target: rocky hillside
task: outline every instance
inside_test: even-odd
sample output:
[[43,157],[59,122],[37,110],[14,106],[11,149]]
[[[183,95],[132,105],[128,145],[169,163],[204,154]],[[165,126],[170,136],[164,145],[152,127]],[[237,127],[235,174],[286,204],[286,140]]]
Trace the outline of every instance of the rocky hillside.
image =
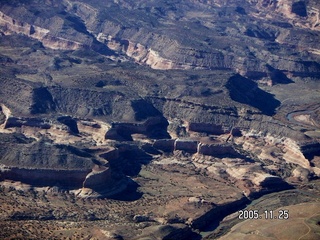
[[[269,65],[274,69],[281,71],[286,75],[319,75],[320,68],[317,64],[319,53],[317,42],[319,35],[319,5],[314,1],[247,1],[186,1],[179,3],[172,1],[153,1],[146,3],[142,1],[106,1],[103,8],[99,7],[102,2],[64,1],[60,4],[50,1],[40,9],[36,1],[27,5],[20,5],[19,0],[1,7],[1,23],[5,33],[15,32],[24,34],[40,41],[46,46],[55,49],[75,50],[85,46],[106,54],[112,54],[111,49],[127,58],[156,69],[230,69],[250,77],[263,78],[273,74],[274,70],[270,70]],[[288,62],[288,54],[292,56]]]
[[[4,226],[0,238],[43,239],[73,238],[78,239],[140,239],[152,236],[157,239],[199,239],[206,234],[214,239],[237,223],[237,211],[263,197],[270,200],[276,208],[312,201],[319,197],[320,157],[320,43],[319,1],[313,0],[180,0],[93,0],[27,0],[0,1],[0,206],[0,227]],[[271,203],[267,200],[261,203],[266,210]]]

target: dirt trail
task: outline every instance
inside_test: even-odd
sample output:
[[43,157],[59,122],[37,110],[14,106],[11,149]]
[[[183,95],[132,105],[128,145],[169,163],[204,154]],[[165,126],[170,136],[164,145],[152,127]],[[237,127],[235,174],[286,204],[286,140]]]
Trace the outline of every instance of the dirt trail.
[[[306,223],[306,219],[304,219],[303,224],[308,228],[308,232],[305,234],[301,236],[300,236],[298,240],[300,240],[304,237],[310,234],[311,230],[312,230],[310,226]],[[320,213],[316,213],[314,214],[309,218],[311,218],[315,216],[320,215]]]

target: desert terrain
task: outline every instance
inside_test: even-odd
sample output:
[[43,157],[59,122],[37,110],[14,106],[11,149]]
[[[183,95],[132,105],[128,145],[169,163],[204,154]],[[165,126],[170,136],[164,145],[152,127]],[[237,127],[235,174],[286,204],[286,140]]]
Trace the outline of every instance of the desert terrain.
[[[122,239],[126,240],[191,239],[318,239],[320,234],[320,42],[320,4],[315,0],[290,1],[286,0],[188,0],[184,1],[164,0],[155,1],[133,0],[95,1],[79,0],[15,1],[0,1],[0,213],[1,239]],[[254,217],[239,217],[243,211],[260,213]],[[279,219],[269,219],[269,214]],[[285,212],[286,219],[280,219]]]

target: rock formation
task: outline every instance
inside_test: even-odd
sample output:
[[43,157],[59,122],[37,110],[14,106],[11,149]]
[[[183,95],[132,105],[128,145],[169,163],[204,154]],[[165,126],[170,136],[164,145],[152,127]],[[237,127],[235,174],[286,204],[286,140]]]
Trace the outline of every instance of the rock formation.
[[132,137],[131,135],[136,133],[143,134],[151,138],[164,138],[169,137],[169,136],[166,130],[168,124],[166,120],[162,117],[151,117],[142,123],[113,123],[111,129],[106,133],[105,138],[107,139],[111,139],[121,141],[132,141]]
[[58,186],[64,189],[74,189],[81,188],[83,181],[89,172],[91,170],[60,170],[46,169],[32,168],[8,167],[2,164],[1,169],[1,180],[6,180],[19,181],[30,185],[34,187],[54,186]]
[[66,125],[69,129],[71,133],[75,134],[79,134],[79,130],[78,129],[76,120],[75,120],[68,116],[62,116],[61,118],[60,116],[57,120],[62,123]]
[[216,156],[221,156],[225,155],[232,156],[236,156],[240,154],[231,146],[233,145],[225,144],[204,144],[200,143],[198,147],[198,153],[203,155]]
[[[1,180],[7,180],[18,181],[36,187],[53,186],[57,186],[63,189],[67,189],[71,190],[84,188],[91,189],[91,194],[83,194],[84,197],[97,196],[108,196],[113,195],[122,191],[126,188],[127,184],[126,177],[119,172],[114,171],[108,167],[102,166],[95,166],[95,163],[106,164],[109,162],[103,159],[101,161],[98,155],[98,159],[94,159],[94,155],[85,151],[72,146],[54,144],[52,141],[38,140],[27,138],[23,135],[11,134],[1,134],[1,138],[3,142],[3,146],[7,146],[7,148],[2,148],[1,153],[2,157],[1,162]],[[112,160],[118,157],[117,152],[113,153],[112,148],[107,152],[105,148],[100,156]],[[15,141],[18,146],[11,147]],[[94,153],[98,150],[93,150],[90,152]],[[41,154],[37,155],[40,150]]]
[[110,168],[102,166],[95,166],[92,170],[85,178],[83,185],[83,189],[90,189],[90,192],[83,190],[77,195],[84,197],[108,197],[120,193],[126,189],[128,181],[124,176],[121,176],[121,174],[111,170]]
[[49,129],[50,127],[51,126],[47,123],[45,123],[43,119],[35,118],[23,118],[9,117],[6,122],[5,127],[5,128],[9,128],[27,126],[37,128],[45,129]]
[[[41,41],[45,46],[55,49],[66,49],[64,50],[76,49],[83,45],[83,43],[77,41],[56,36],[49,34],[50,30],[21,21],[22,20],[15,19],[7,15],[3,12],[0,12],[1,17],[0,22],[1,26],[5,29],[7,33],[13,32],[16,33],[21,33]],[[54,19],[61,24],[61,19]],[[10,10],[14,12],[14,8]]]
[[206,227],[226,222],[231,226],[236,212],[260,197],[267,197],[262,208],[283,207],[293,203],[310,202],[319,197],[320,158],[319,77],[320,69],[319,26],[319,3],[315,0],[279,1],[265,0],[161,0],[157,1],[133,0],[98,1],[40,0],[0,1],[0,185],[1,239],[17,238],[26,239],[42,238],[109,239],[197,239]]

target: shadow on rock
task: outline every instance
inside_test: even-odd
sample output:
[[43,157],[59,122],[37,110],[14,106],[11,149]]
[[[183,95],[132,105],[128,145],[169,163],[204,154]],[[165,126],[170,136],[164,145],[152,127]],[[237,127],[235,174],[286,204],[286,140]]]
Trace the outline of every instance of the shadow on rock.
[[130,176],[134,176],[138,175],[141,170],[142,165],[147,164],[153,159],[152,156],[140,148],[134,145],[127,144],[123,144],[118,147],[119,149],[119,153],[121,158],[116,161],[110,162],[110,165],[117,165],[114,167],[116,167],[120,168],[125,175]]
[[257,83],[247,78],[241,76],[238,74],[231,77],[227,82],[226,86],[229,92],[231,99],[237,102],[249,105],[258,109],[264,114],[270,116],[274,115],[277,107],[279,107],[281,103],[276,99],[275,99],[273,94],[266,92],[259,88]]
[[120,193],[112,196],[113,197],[109,197],[109,199],[117,200],[122,201],[135,201],[141,198],[143,194],[143,193],[138,191],[138,188],[141,186],[135,182],[134,181],[130,179],[126,189]]
[[275,84],[285,84],[294,83],[294,81],[293,81],[286,76],[283,72],[270,66],[271,65],[268,65],[266,66],[269,71],[269,74],[271,79],[274,85]]

